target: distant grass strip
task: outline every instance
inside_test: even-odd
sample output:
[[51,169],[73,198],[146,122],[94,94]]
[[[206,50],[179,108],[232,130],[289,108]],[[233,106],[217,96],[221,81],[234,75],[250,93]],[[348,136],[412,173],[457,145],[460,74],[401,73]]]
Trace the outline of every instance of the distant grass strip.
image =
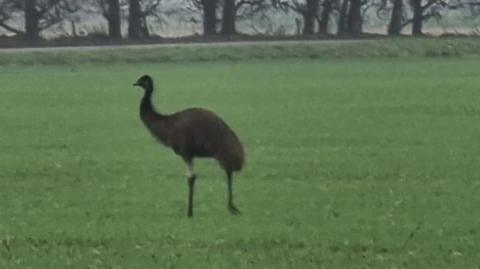
[[56,65],[60,64],[71,65],[86,63],[157,63],[182,62],[233,61],[256,59],[338,59],[344,58],[349,59],[426,57],[457,57],[480,56],[480,38],[398,38],[366,41],[312,42],[268,42],[257,44],[245,44],[237,45],[227,44],[170,46],[151,48],[128,48],[68,51],[64,50],[41,52],[20,52],[0,53],[0,65]]

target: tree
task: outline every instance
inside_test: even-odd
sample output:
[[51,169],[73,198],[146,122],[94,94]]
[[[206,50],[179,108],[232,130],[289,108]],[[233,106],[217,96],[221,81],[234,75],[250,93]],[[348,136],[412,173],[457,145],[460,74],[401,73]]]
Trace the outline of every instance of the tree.
[[304,23],[303,34],[306,35],[313,35],[315,31],[315,24],[319,7],[319,0],[307,0],[306,3],[306,7],[304,13]]
[[24,31],[15,27],[14,24],[11,24],[11,20],[12,22],[18,14],[18,13],[21,8],[21,3],[18,2],[13,0],[6,0],[0,2],[0,27],[8,31],[17,35],[23,35]]
[[25,3],[24,16],[25,14],[25,31],[27,39],[34,40],[34,39],[38,39],[40,31],[39,24],[39,19],[40,21],[42,15],[42,11],[41,10],[37,10],[37,0],[26,0]]
[[403,24],[403,0],[393,0],[393,7],[391,12],[390,21],[388,27],[388,34],[391,35],[400,35],[401,30],[403,27],[402,22]]
[[[266,0],[223,0],[222,20],[222,24],[221,33],[224,35],[232,35],[236,34],[236,23],[237,17],[241,17],[247,15],[251,15],[255,13],[264,8],[266,4]],[[241,14],[243,10],[246,14]]]
[[362,0],[350,0],[350,4],[349,9],[347,20],[347,33],[355,35],[360,34],[362,33],[362,29],[363,19],[361,10],[362,6],[363,5]]
[[129,0],[128,33],[128,37],[131,39],[139,39],[146,38],[150,36],[150,32],[148,28],[147,18],[150,16],[157,18],[160,23],[162,20],[160,13],[159,7],[161,3],[161,0]]
[[401,30],[405,26],[403,25],[404,17],[404,10],[405,12],[403,0],[382,0],[378,3],[376,13],[378,18],[388,21],[387,32],[390,35],[400,35]]
[[328,27],[330,19],[330,16],[332,12],[334,6],[334,0],[324,0],[322,4],[322,9],[320,18],[318,22],[319,27],[318,32],[319,34],[324,35],[328,34]]
[[217,12],[219,5],[219,0],[187,0],[187,5],[182,9],[190,14],[194,13],[194,16],[190,17],[189,21],[196,23],[199,21],[198,16],[201,17],[203,31],[203,35],[206,36],[213,35],[217,33],[217,24],[218,20],[217,16]]
[[[442,11],[447,11],[451,9],[464,8],[468,2],[468,4],[474,3],[479,0],[472,0],[471,2],[438,0],[409,0],[409,5],[406,5],[403,0],[382,0],[382,1],[376,14],[380,17],[385,17],[383,14],[389,13],[388,34],[391,35],[399,35],[404,27],[412,23],[412,35],[423,35],[423,23],[430,18],[441,18]],[[405,17],[407,13],[411,14],[411,18],[407,19]],[[410,10],[406,9],[410,8]]]
[[[303,23],[302,34],[305,35],[313,35],[315,32],[315,22],[318,21],[318,13],[320,4],[320,0],[308,0],[304,1],[296,0],[291,0],[289,1],[282,1],[278,2],[279,6],[284,9],[291,10],[301,15],[303,19]],[[328,22],[323,22],[326,23]]]
[[[447,2],[446,0],[409,0],[409,5],[408,6],[401,0],[383,0],[376,15],[378,15],[385,11],[391,12],[390,13],[388,28],[388,35],[399,35],[402,29],[407,25],[412,24],[412,35],[422,35],[423,22],[433,17],[440,18],[442,9],[450,8],[453,9],[463,7],[463,1],[452,2],[454,1]],[[406,10],[409,6],[412,16],[410,19],[405,19]]]
[[337,34],[340,35],[344,34],[357,35],[362,33],[363,27],[363,13],[362,9],[366,4],[370,4],[369,0],[343,0],[340,9],[339,13]]
[[128,28],[128,37],[131,39],[139,39],[143,37],[144,37],[144,30],[142,30],[142,18],[141,13],[140,0],[129,0],[129,7]]
[[216,34],[216,28],[217,18],[216,14],[217,10],[218,2],[217,0],[201,0],[201,5],[203,8],[203,31],[204,35],[211,35]]
[[[413,11],[412,28],[412,35],[422,35],[423,13],[422,1],[420,0],[411,0],[410,3],[411,6]],[[433,3],[433,1],[430,2]]]
[[413,16],[411,20],[410,20],[405,24],[412,23],[412,35],[423,35],[422,29],[423,27],[423,22],[433,17],[440,17],[440,9],[447,6],[447,3],[442,0],[429,0],[425,1],[421,0],[410,0],[410,5],[412,9]]
[[338,26],[337,33],[339,35],[345,34],[347,31],[348,26],[347,25],[347,20],[348,12],[350,4],[350,0],[343,0],[341,6],[339,14],[338,23],[337,22]]
[[96,0],[95,3],[100,9],[103,17],[107,20],[108,26],[108,34],[111,39],[121,39],[122,36],[121,31],[121,5],[124,3],[119,0]]
[[121,39],[121,23],[120,8],[120,4],[119,0],[107,0],[108,7],[107,12],[105,15],[108,21],[109,34],[110,38],[117,39]]
[[[122,39],[122,8],[127,5],[127,0],[83,0],[82,10],[84,15],[86,14],[95,16],[96,17],[100,15],[107,23],[107,32],[110,39]],[[82,18],[81,16],[79,20]]]
[[224,0],[223,3],[222,22],[222,26],[221,33],[224,35],[232,35],[236,33],[236,11],[235,0]]
[[[0,18],[0,27],[16,34],[25,36],[26,40],[33,41],[38,40],[42,31],[63,21],[68,14],[75,13],[79,8],[79,2],[72,0],[25,0],[21,1],[17,0],[4,0],[1,5]],[[23,13],[24,26],[23,30],[18,28],[13,22],[14,17]]]

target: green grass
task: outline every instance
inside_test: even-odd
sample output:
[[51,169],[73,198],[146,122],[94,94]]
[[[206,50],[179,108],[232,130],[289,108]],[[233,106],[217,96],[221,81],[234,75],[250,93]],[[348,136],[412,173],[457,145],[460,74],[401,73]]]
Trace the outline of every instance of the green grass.
[[0,65],[28,66],[33,65],[71,65],[99,63],[103,64],[124,63],[158,63],[226,61],[233,62],[245,60],[260,59],[270,60],[275,59],[360,59],[383,58],[416,58],[420,57],[433,58],[471,57],[480,58],[480,41],[478,37],[466,38],[405,38],[350,41],[304,42],[300,43],[296,42],[268,42],[253,44],[229,45],[231,44],[201,45],[196,44],[190,45],[161,47],[157,48],[123,49],[93,50],[76,50],[45,52],[0,53]]
[[[304,60],[299,59],[203,63],[89,65],[0,68],[0,139],[0,268],[480,268],[480,218],[477,211],[480,200],[480,92],[479,61],[452,58],[448,59]],[[233,126],[245,145],[247,160],[245,170],[236,177],[234,189],[242,216],[230,216],[226,209],[224,175],[213,161],[197,160],[198,179],[194,219],[187,219],[185,167],[173,153],[154,142],[138,119],[138,103],[142,93],[131,85],[142,73],[151,73],[157,81],[155,101],[160,111],[169,112],[192,106],[207,107],[217,112]]]

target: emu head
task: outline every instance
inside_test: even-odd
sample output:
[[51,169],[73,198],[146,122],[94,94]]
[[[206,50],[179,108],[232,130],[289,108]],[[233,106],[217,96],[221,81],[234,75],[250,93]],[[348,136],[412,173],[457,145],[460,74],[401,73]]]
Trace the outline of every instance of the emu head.
[[148,75],[144,75],[138,79],[137,82],[134,83],[133,86],[139,86],[146,90],[153,90],[153,79]]

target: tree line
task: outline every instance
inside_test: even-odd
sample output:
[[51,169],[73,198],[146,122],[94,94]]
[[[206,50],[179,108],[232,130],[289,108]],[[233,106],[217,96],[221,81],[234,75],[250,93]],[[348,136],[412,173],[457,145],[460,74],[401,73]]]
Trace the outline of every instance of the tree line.
[[[459,10],[474,19],[480,17],[480,0],[176,0],[172,6],[172,0],[0,0],[0,27],[5,31],[25,38],[32,41],[40,39],[44,30],[67,21],[71,22],[72,31],[75,32],[76,25],[87,18],[78,14],[95,14],[102,17],[107,22],[109,39],[122,39],[122,26],[127,28],[127,38],[136,40],[146,38],[151,35],[148,21],[155,18],[159,24],[165,15],[178,14],[195,14],[201,19],[191,21],[201,24],[204,36],[221,35],[237,35],[237,21],[242,20],[249,20],[271,16],[277,12],[296,15],[300,19],[296,20],[298,33],[306,36],[319,34],[356,35],[362,34],[366,11],[374,12],[378,18],[382,19],[387,27],[387,35],[399,35],[405,27],[410,26],[412,35],[423,35],[423,24],[430,19],[435,18],[439,19],[450,11]],[[165,9],[167,5],[174,8]]]

